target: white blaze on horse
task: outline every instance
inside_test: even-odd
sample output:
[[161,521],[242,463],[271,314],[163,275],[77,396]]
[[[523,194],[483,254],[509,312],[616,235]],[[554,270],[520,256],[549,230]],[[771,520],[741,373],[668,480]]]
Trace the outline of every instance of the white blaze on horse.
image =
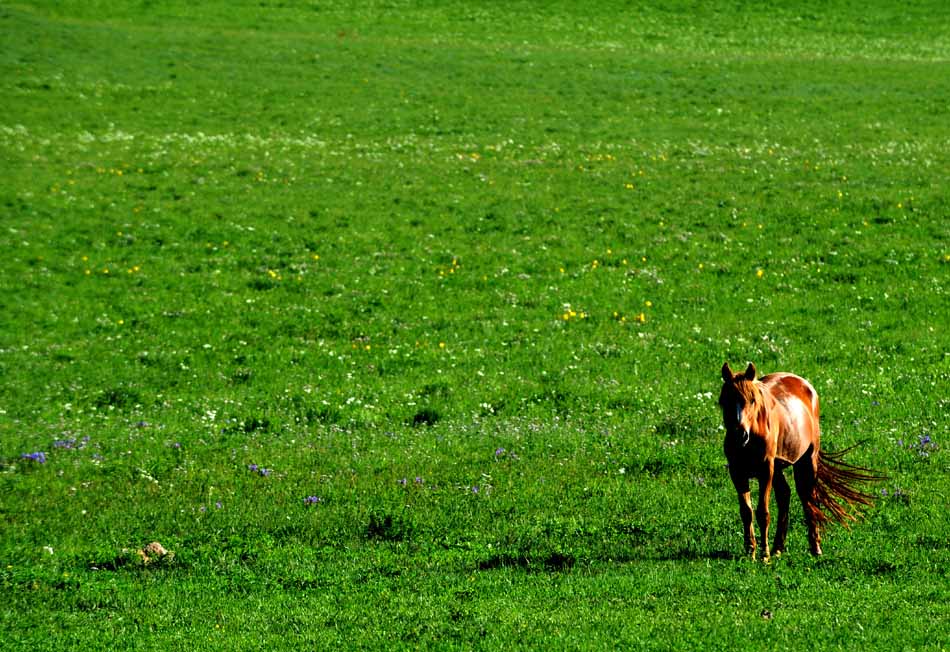
[[822,451],[820,445],[819,402],[817,392],[807,380],[790,373],[772,373],[757,379],[755,367],[751,362],[743,373],[734,373],[726,362],[721,369],[723,384],[719,399],[726,431],[724,447],[731,478],[738,494],[747,552],[755,557],[756,549],[750,482],[754,477],[759,483],[758,503],[754,513],[758,525],[763,559],[769,559],[768,533],[770,522],[769,504],[771,491],[775,490],[778,515],[773,552],[779,554],[784,551],[788,526],[791,489],[783,474],[785,467],[793,466],[796,492],[803,506],[811,553],[821,555],[821,528],[832,519],[844,525],[856,519],[849,507],[872,504],[871,496],[855,488],[854,484],[883,479],[868,469],[847,464],[842,458],[849,449],[833,454]]

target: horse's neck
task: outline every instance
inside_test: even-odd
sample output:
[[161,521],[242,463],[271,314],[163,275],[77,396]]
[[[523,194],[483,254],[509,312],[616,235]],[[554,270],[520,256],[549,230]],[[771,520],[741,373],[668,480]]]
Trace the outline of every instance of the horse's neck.
[[760,386],[760,393],[762,397],[763,408],[766,412],[767,419],[770,427],[775,425],[781,419],[782,413],[785,409],[783,405],[774,397],[770,391]]

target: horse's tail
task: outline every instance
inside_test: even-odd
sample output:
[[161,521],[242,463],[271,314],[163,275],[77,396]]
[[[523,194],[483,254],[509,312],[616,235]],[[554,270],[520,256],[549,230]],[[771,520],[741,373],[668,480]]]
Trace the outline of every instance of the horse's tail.
[[854,465],[844,461],[844,456],[856,446],[851,447],[831,454],[823,450],[819,451],[816,481],[813,494],[812,517],[821,525],[833,520],[847,527],[852,522],[858,520],[852,508],[867,507],[873,505],[873,496],[857,487],[858,485],[885,480],[886,476],[881,475],[868,468]]

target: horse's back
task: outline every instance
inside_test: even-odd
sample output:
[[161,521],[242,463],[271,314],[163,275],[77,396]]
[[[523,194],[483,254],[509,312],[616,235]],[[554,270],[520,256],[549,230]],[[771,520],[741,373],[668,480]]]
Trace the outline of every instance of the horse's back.
[[781,413],[780,438],[778,444],[778,455],[792,463],[796,461],[810,449],[816,454],[820,445],[819,404],[818,394],[809,381],[792,373],[779,372],[763,376],[760,381],[773,398],[784,407]]
[[797,375],[787,372],[777,372],[761,377],[760,380],[776,400],[786,403],[792,398],[797,399],[810,409],[817,417],[819,409],[818,394],[809,381]]

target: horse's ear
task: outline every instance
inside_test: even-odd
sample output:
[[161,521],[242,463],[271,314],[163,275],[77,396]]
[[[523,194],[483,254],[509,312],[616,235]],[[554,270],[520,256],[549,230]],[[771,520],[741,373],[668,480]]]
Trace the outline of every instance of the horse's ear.
[[750,361],[744,373],[744,378],[751,381],[756,379],[756,370],[754,364]]
[[725,382],[732,382],[734,375],[727,361],[723,365],[721,371],[722,377]]

